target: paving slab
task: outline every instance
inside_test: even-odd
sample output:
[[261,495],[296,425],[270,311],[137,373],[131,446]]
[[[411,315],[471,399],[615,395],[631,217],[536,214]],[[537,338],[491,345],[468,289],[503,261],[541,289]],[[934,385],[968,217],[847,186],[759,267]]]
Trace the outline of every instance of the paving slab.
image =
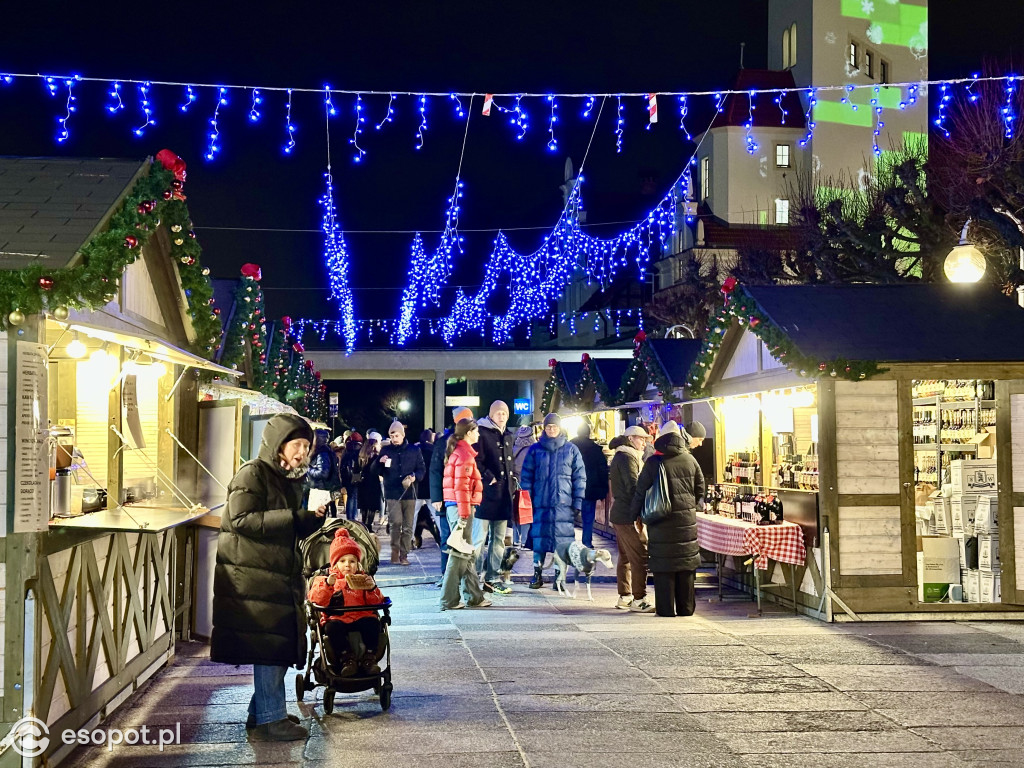
[[747,755],[743,757],[744,765],[750,768],[831,768],[865,768],[865,766],[885,766],[885,768],[965,768],[979,764],[967,762],[957,755],[946,753],[903,753],[875,753],[868,756],[856,753],[831,753],[825,756],[820,753],[761,755]]
[[[985,750],[1002,747],[1017,746],[1024,744],[1024,726],[982,726],[962,727],[953,723],[948,726],[936,727],[924,727],[912,728],[913,732],[950,751]],[[1019,752],[1019,759],[1024,763],[1024,752]]]
[[743,768],[744,764],[739,757],[720,752],[699,753],[689,749],[683,744],[677,752],[637,753],[630,753],[626,763],[621,754],[614,752],[595,753],[583,749],[569,753],[553,751],[535,752],[528,753],[531,768],[622,768],[626,766],[632,768]]
[[[936,691],[940,692],[963,691],[992,691],[994,686],[948,668],[929,666],[866,665],[835,665],[797,664],[797,668],[840,691],[862,691],[917,692]],[[1016,668],[1023,673],[1024,668]]]
[[761,693],[739,694],[675,694],[674,697],[686,712],[732,712],[753,711],[757,712],[842,711],[867,710],[867,705],[846,694],[829,692],[825,693]]
[[942,751],[926,738],[899,731],[872,731],[774,732],[763,733],[743,732],[724,732],[715,734],[733,752],[740,754],[766,755],[818,753],[822,754],[847,753],[859,754],[866,759],[871,759],[877,753],[919,752],[932,753]]
[[994,666],[972,665],[952,667],[954,671],[966,679],[973,679],[981,683],[1003,691],[1015,694],[1024,694],[1024,667],[1018,666]]
[[872,711],[828,711],[824,712],[731,712],[695,713],[690,715],[701,729],[715,732],[719,734],[730,732],[749,732],[760,733],[781,731],[785,732],[870,731],[904,731],[890,719]]

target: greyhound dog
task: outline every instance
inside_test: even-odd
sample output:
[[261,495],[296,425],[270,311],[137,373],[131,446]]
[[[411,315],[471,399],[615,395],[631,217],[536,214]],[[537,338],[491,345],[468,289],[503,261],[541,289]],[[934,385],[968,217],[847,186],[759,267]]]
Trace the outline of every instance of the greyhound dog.
[[[608,568],[612,568],[612,559],[608,549],[591,549],[584,546],[578,541],[560,543],[553,554],[556,574],[555,585],[560,594],[575,599],[581,578],[585,580],[586,584],[588,600],[593,601],[591,590],[591,578],[598,562],[602,563]],[[565,581],[569,565],[576,569],[576,577],[573,594],[569,594],[565,588]]]

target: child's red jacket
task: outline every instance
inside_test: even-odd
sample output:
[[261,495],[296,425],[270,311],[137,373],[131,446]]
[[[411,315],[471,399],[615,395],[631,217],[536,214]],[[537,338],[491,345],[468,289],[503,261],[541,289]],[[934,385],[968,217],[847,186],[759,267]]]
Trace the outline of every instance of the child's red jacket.
[[[356,590],[350,589],[344,576],[332,566],[331,571],[338,579],[333,586],[327,583],[327,576],[317,576],[314,580],[308,594],[308,599],[313,603],[322,607],[327,607],[335,594],[342,593],[345,607],[380,604],[385,598],[376,586],[370,590]],[[342,613],[336,616],[327,617],[321,614],[321,625],[328,619],[350,623],[362,618],[378,615],[372,611],[353,611]]]
[[476,463],[477,451],[464,440],[460,440],[446,463],[443,476],[443,498],[445,502],[456,502],[459,516],[464,519],[469,517],[473,507],[481,504],[483,486],[481,474]]

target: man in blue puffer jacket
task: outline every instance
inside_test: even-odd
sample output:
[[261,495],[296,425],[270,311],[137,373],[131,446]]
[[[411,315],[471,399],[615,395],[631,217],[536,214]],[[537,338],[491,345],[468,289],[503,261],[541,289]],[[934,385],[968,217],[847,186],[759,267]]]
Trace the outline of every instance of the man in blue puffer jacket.
[[560,417],[552,412],[544,418],[544,432],[537,443],[529,448],[523,465],[520,482],[522,488],[530,492],[534,518],[531,532],[534,552],[534,578],[529,587],[537,590],[543,585],[542,572],[546,553],[555,551],[558,543],[575,539],[574,520],[583,503],[586,486],[586,473],[583,458],[578,448],[568,441],[561,427]]

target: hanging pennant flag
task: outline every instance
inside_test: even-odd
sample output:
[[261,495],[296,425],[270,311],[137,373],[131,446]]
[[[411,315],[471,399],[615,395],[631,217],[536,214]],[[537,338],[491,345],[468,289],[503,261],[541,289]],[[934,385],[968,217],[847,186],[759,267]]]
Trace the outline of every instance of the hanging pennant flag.
[[482,112],[483,116],[489,116],[493,102],[493,94],[485,94],[485,97]]
[[648,93],[647,96],[648,101],[649,123],[653,124],[658,122],[657,107],[657,94],[653,93]]

